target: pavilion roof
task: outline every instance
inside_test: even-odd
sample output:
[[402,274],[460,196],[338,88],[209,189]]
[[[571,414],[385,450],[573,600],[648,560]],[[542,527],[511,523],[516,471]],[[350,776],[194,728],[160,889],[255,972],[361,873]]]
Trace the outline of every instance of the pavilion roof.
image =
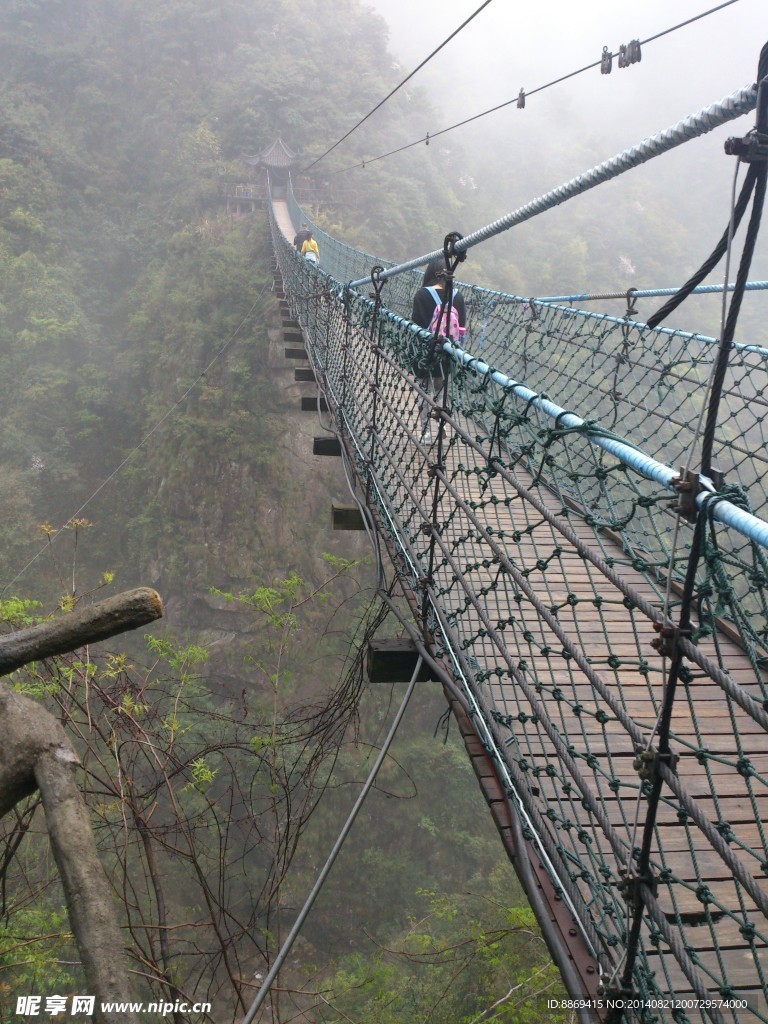
[[279,136],[275,141],[271,144],[256,157],[247,158],[247,163],[252,164],[257,164],[271,168],[290,168],[296,160],[296,154],[291,151],[285,144]]

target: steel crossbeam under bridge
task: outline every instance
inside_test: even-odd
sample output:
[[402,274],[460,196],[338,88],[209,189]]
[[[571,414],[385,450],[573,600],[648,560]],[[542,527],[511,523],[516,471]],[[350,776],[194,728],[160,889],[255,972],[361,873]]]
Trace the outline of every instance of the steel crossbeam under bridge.
[[[434,395],[414,370],[429,338],[407,319],[417,275],[392,276],[377,299],[345,284],[370,258],[321,234],[322,269],[309,264],[291,247],[294,225],[306,217],[289,199],[271,206],[276,258],[292,313],[299,322],[311,366],[360,500],[412,608],[411,636],[443,682],[486,797],[572,996],[594,1001],[599,1019],[623,1020],[768,1021],[768,538],[766,474],[768,350],[754,344],[735,345],[724,384],[715,481],[681,476],[718,347],[712,339],[462,285],[468,328],[464,350],[445,346],[445,387]],[[696,516],[704,523],[691,629],[678,633],[674,627]],[[669,753],[658,753],[670,662],[676,645],[684,656],[668,728]],[[425,408],[430,414],[431,439],[421,441]]]

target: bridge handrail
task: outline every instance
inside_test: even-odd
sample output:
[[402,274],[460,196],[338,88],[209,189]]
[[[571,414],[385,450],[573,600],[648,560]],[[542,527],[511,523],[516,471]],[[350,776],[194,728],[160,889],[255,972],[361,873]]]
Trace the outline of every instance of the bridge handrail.
[[[646,479],[674,493],[681,471],[658,461],[624,438],[607,431],[558,405],[546,396],[515,380],[482,360],[447,341],[442,349],[458,365],[468,367],[492,380],[506,392],[514,394],[561,425],[576,429],[593,444],[608,452]],[[702,476],[701,483],[704,490],[695,498],[698,508],[705,508],[713,519],[733,529],[748,540],[768,549],[768,522],[718,495],[713,481]],[[389,310],[381,308],[380,315],[405,328],[426,343],[431,340],[431,334]],[[602,320],[614,320],[618,325],[626,322],[600,314],[584,314]],[[755,346],[741,346],[748,350],[768,355],[768,350]],[[360,301],[373,309],[373,301],[361,296]],[[687,336],[702,341],[716,341],[696,335]],[[337,295],[343,294],[343,288],[338,288]]]
[[[659,484],[668,490],[674,491],[681,472],[657,461],[632,444],[617,436],[610,436],[600,428],[591,425],[581,417],[568,411],[521,383],[514,380],[451,343],[446,343],[443,350],[459,364],[472,367],[479,373],[489,376],[506,391],[512,392],[562,425],[575,428],[596,445],[608,452],[647,479]],[[706,477],[701,477],[701,483],[707,489],[695,498],[698,507],[707,509],[712,518],[731,527],[747,539],[768,548],[768,522],[739,508],[717,494],[713,481]]]
[[[536,296],[534,301],[545,303],[572,303],[576,302],[631,298],[632,300],[653,297],[671,296],[676,294],[679,288],[669,288],[641,289],[636,288],[617,292],[567,294],[554,296]],[[724,291],[732,292],[736,286],[732,283],[724,287],[720,284],[712,285],[700,285],[691,290],[691,294],[720,294]],[[768,281],[754,281],[744,284],[745,290],[768,290]]]
[[[569,200],[692,139],[707,133],[755,109],[757,98],[757,83],[739,90],[695,114],[687,116],[674,125],[628,149],[491,223],[461,238],[455,245],[456,252],[465,252],[470,248]],[[382,281],[420,266],[443,255],[443,250],[439,249],[385,270],[381,276]],[[356,288],[366,283],[366,278],[350,282],[350,287]]]

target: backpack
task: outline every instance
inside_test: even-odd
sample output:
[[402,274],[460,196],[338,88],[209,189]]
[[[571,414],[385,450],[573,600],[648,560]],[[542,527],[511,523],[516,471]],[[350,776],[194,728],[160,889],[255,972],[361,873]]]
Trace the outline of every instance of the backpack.
[[427,287],[436,304],[428,329],[434,336],[438,338],[438,323],[440,323],[439,337],[457,343],[465,329],[459,325],[459,316],[456,307],[452,304],[441,317],[443,298],[434,287]]

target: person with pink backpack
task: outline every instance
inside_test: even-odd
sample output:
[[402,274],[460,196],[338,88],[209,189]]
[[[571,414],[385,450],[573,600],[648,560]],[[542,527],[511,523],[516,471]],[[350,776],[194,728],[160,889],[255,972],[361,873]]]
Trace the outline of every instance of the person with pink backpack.
[[[420,327],[429,329],[435,341],[425,343],[426,349],[415,370],[418,382],[428,394],[434,393],[437,397],[447,385],[449,373],[449,360],[441,356],[442,340],[448,340],[458,345],[465,331],[466,313],[464,299],[460,292],[453,291],[451,307],[442,307],[445,298],[446,274],[445,262],[441,257],[429,262],[425,269],[422,285],[414,295],[411,320]],[[430,443],[432,439],[429,422],[430,404],[422,400],[420,415],[422,426],[421,443]]]

